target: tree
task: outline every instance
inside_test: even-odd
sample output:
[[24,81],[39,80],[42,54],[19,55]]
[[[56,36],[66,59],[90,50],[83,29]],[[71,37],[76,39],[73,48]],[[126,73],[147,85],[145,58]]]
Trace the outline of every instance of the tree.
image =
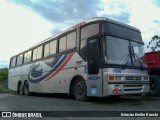
[[8,69],[6,68],[0,71],[0,91],[2,89],[4,82],[3,81],[8,79]]
[[147,48],[151,48],[152,52],[155,51],[156,51],[160,50],[160,36],[156,35],[154,35],[151,40],[148,44]]
[[6,68],[1,71],[0,72],[0,80],[4,80],[8,79],[8,69]]

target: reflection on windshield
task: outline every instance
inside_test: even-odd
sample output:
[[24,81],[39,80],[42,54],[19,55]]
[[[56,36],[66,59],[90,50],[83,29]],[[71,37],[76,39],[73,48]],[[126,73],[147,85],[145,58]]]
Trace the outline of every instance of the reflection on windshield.
[[128,57],[129,52],[128,50],[129,42],[130,41],[114,37],[108,36],[106,36],[106,45],[107,57],[107,61],[106,61],[107,63],[116,64],[124,64],[124,60],[125,62],[127,55]]
[[144,63],[144,49],[143,44],[142,44],[135,42],[131,42],[132,48],[133,46],[133,53],[134,51],[133,55],[134,53],[133,58],[133,63],[136,65],[140,65],[141,62],[142,66],[146,65]]
[[[106,36],[106,41],[105,39],[106,44],[105,61],[106,63],[111,64],[119,64],[129,66],[127,65],[132,65],[131,59],[131,55],[133,59],[133,65],[136,66],[142,66],[140,65],[144,66],[145,65],[143,61],[144,53],[143,48],[143,44],[135,42],[131,42],[131,44],[129,44],[129,41],[124,39],[119,38],[110,36]],[[132,48],[129,53],[129,47],[131,48],[132,46]]]

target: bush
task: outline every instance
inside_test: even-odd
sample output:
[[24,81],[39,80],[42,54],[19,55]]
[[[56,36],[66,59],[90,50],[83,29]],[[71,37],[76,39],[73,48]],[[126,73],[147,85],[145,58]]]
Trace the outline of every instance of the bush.
[[8,69],[6,68],[0,71],[0,81],[8,79]]
[[0,71],[0,91],[3,87],[3,85],[4,81],[8,79],[8,69],[6,68]]

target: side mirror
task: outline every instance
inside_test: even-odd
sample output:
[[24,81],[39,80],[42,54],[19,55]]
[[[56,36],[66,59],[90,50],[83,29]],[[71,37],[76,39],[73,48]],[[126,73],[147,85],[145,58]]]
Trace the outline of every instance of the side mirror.
[[87,56],[88,60],[88,73],[91,74],[98,74],[99,72],[99,55],[98,40],[96,39],[92,39],[94,40],[89,40],[88,43],[88,58]]

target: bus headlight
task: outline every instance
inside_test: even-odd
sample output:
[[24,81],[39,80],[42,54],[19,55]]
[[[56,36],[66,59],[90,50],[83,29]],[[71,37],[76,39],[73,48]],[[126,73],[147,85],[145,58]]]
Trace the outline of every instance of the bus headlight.
[[118,76],[112,75],[108,75],[108,80],[124,80],[126,78],[123,76]]
[[148,80],[149,82],[149,77],[144,77],[144,80]]
[[146,80],[149,81],[149,77],[142,77],[142,80]]
[[126,78],[123,76],[115,76],[115,80],[124,80]]

